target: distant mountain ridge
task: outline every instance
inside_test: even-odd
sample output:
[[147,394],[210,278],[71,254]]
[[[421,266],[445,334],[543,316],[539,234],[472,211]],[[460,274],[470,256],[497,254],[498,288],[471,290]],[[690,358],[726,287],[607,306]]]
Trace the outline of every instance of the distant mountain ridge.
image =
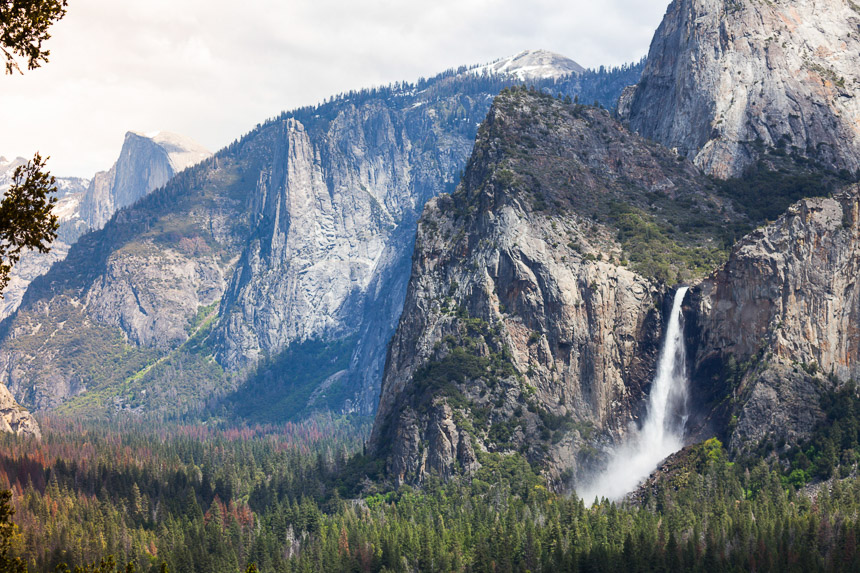
[[[64,259],[72,245],[86,232],[101,229],[117,210],[131,205],[150,192],[163,185],[178,172],[209,157],[211,153],[189,138],[165,132],[146,135],[130,132],[125,136],[118,160],[109,171],[96,173],[91,180],[79,178],[57,178],[57,203],[54,210],[60,221],[58,236],[49,253],[28,252],[12,270],[10,282],[0,303],[0,320],[16,310],[31,281],[46,272],[56,262]],[[4,184],[10,184],[14,167],[27,162],[22,157],[10,162],[0,157],[0,191]]]
[[[492,100],[502,88],[521,81],[506,74],[469,74],[466,66],[419,82],[347,93],[318,106],[295,110],[265,123],[212,158],[174,178],[166,188],[119,212],[102,231],[85,236],[71,251],[68,260],[34,283],[16,316],[3,322],[0,367],[21,402],[42,409],[99,412],[128,408],[146,412],[188,412],[236,391],[226,406],[247,419],[280,419],[318,409],[372,413],[376,406],[385,348],[402,309],[417,218],[426,200],[454,187]],[[610,108],[624,86],[636,82],[641,65],[537,81],[537,89],[598,100]],[[62,325],[52,336],[47,323]]]
[[508,58],[504,58],[488,64],[474,68],[470,72],[476,74],[495,74],[512,76],[523,82],[539,80],[558,80],[573,75],[580,75],[587,70],[576,62],[564,56],[545,50],[526,50]]

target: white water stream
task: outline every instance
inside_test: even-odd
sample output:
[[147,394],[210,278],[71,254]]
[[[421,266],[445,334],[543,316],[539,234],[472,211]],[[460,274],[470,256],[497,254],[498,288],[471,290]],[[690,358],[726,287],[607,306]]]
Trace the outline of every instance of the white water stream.
[[684,430],[687,418],[687,399],[688,387],[686,367],[686,354],[684,341],[682,303],[689,288],[683,287],[676,292],[654,381],[651,388],[645,421],[641,428],[631,434],[627,442],[618,448],[613,454],[606,469],[578,488],[578,492],[586,503],[592,503],[596,497],[618,500],[638,487],[656,468],[660,462],[683,447]]

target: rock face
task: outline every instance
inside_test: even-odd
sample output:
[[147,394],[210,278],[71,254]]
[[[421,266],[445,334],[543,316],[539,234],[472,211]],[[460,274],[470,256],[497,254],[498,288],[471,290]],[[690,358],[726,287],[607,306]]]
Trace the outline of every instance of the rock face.
[[[511,83],[517,63],[501,74],[473,74],[471,68],[452,70],[430,80],[344,95],[316,108],[300,109],[266,123],[208,161],[175,177],[167,186],[121,211],[101,232],[84,236],[70,251],[69,258],[32,286],[19,311],[0,328],[0,370],[8,375],[10,388],[22,402],[41,408],[55,408],[74,398],[67,408],[134,408],[182,411],[201,407],[234,390],[236,401],[259,399],[257,388],[272,392],[273,400],[303,401],[300,414],[315,406],[371,414],[376,408],[386,349],[402,309],[418,217],[427,199],[453,189],[495,94]],[[610,90],[612,99],[640,68],[633,67],[611,73],[592,73],[569,77],[563,86],[531,69],[532,76],[565,93],[592,85],[589,94]],[[321,359],[309,381],[297,379],[292,361],[306,345],[330,346],[345,354]],[[164,166],[163,154],[149,147],[153,168],[140,178],[122,176],[124,160],[100,180],[146,181]],[[263,379],[262,386],[242,385],[248,377]],[[546,69],[557,71],[562,59],[555,58]],[[130,136],[128,145],[141,146],[147,143]],[[241,394],[253,386],[255,396]]]
[[146,135],[133,132],[127,132],[118,160],[109,171],[96,173],[80,203],[80,217],[89,229],[101,229],[116,211],[133,204],[153,190],[162,186],[177,173],[209,157],[211,153],[189,138],[165,132]]
[[807,435],[819,418],[818,404],[821,392],[837,383],[860,378],[860,286],[855,279],[860,271],[860,189],[854,187],[831,198],[808,199],[795,204],[776,222],[749,235],[735,247],[727,265],[694,289],[693,297],[698,326],[694,379],[699,388],[694,394],[708,396],[731,395],[739,405],[731,444],[736,448],[751,447],[770,435],[790,440]]
[[[370,442],[370,451],[386,458],[389,475],[397,483],[422,481],[429,473],[445,477],[479,468],[483,454],[520,452],[546,467],[556,481],[564,469],[575,469],[589,439],[619,439],[641,412],[642,396],[651,381],[662,330],[661,303],[666,291],[647,265],[626,262],[634,244],[623,239],[628,214],[661,228],[669,204],[694,204],[717,221],[732,211],[709,193],[707,183],[689,162],[681,161],[666,150],[627,132],[604,111],[572,105],[520,89],[500,94],[481,130],[463,182],[453,196],[442,196],[428,203],[420,222],[406,304],[388,354],[378,414]],[[707,248],[708,236],[685,236],[691,250]],[[632,210],[621,213],[617,204],[623,201]]]
[[769,1],[729,0],[674,0],[653,40],[645,70],[627,114],[631,129],[687,156],[708,173],[723,178],[741,175],[765,147],[784,147],[837,169],[856,171],[860,166],[860,97],[860,68],[856,65],[860,44],[860,8],[853,2],[838,0]]
[[32,437],[37,439],[41,439],[41,432],[38,424],[31,414],[17,403],[14,398],[5,385],[0,384],[0,432],[12,433],[19,436]]
[[[27,252],[13,269],[9,285],[4,292],[0,312],[0,320],[17,310],[30,282],[47,272],[54,263],[65,259],[71,246],[86,232],[101,229],[117,210],[131,205],[154,190],[162,186],[178,172],[209,157],[211,154],[189,138],[165,132],[146,135],[130,132],[126,134],[119,158],[110,171],[97,173],[92,180],[73,178],[57,178],[58,200],[53,211],[61,223],[50,253]],[[8,179],[16,166],[26,161],[20,158],[12,162],[0,161],[0,190],[4,180],[4,168]]]
[[346,100],[329,111],[325,122],[288,117],[271,129],[275,139],[271,155],[258,175],[250,213],[254,228],[224,297],[214,337],[217,361],[229,370],[242,370],[283,351],[296,342],[345,338],[361,334],[345,384],[362,388],[345,408],[370,413],[375,407],[384,350],[402,308],[407,269],[418,213],[426,200],[453,185],[455,172],[462,168],[474,137],[475,125],[486,112],[488,102],[483,91],[456,95],[463,121],[450,115],[453,101],[439,95],[437,86],[408,104],[395,106],[373,99],[358,105]]

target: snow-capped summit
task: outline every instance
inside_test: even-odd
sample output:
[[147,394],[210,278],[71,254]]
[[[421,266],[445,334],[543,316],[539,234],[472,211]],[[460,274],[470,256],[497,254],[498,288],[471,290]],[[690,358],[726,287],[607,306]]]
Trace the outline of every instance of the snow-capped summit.
[[494,74],[514,76],[521,81],[549,79],[558,79],[570,75],[577,75],[582,73],[586,70],[575,61],[556,53],[545,50],[527,50],[510,57],[501,59],[486,65],[475,68],[471,71],[477,75],[488,74]]

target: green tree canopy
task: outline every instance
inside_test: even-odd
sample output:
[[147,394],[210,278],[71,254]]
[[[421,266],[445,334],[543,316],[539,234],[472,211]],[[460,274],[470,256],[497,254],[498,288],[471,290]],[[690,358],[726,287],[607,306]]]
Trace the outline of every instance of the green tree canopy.
[[16,510],[11,505],[12,492],[7,490],[4,490],[0,492],[0,572],[5,573],[26,573],[27,569],[26,565],[20,558],[11,556],[12,541],[18,531],[12,520]]
[[5,67],[7,75],[17,71],[23,74],[18,59],[30,70],[40,67],[42,63],[47,62],[50,51],[43,48],[43,43],[51,37],[48,31],[51,25],[62,18],[66,12],[67,0],[0,0],[0,50],[5,58]]

